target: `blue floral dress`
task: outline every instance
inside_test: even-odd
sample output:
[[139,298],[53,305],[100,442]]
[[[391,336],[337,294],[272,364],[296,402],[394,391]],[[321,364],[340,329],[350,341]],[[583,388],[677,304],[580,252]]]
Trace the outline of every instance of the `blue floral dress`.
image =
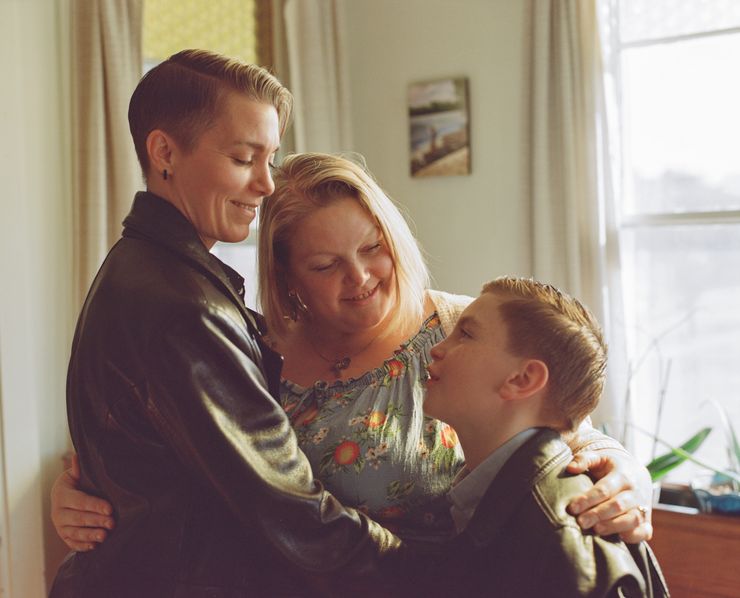
[[297,433],[299,443],[311,463],[315,474],[340,501],[364,512],[408,541],[433,542],[449,537],[453,529],[446,494],[464,461],[455,432],[450,426],[422,415],[423,385],[432,346],[445,337],[436,313],[425,321],[420,331],[380,366],[358,378],[330,383],[319,381],[307,389],[284,379],[281,386],[281,401]]

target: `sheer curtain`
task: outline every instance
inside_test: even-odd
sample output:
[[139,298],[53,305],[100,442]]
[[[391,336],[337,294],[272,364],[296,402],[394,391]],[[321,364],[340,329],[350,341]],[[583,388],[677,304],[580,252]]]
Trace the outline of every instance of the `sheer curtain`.
[[293,151],[343,152],[352,149],[349,90],[346,53],[342,23],[342,0],[278,0],[273,8],[276,21],[282,21],[282,35],[276,36],[276,58],[282,57],[283,64],[277,66],[278,74],[295,95],[295,105],[292,129]]
[[71,3],[72,44],[72,171],[74,238],[74,271],[77,305],[81,305],[93,277],[110,247],[120,235],[122,221],[130,207],[134,192],[143,186],[141,176],[128,128],[127,115],[129,99],[141,75],[141,45],[143,0],[88,0]]
[[529,20],[528,98],[527,193],[531,211],[532,253],[532,272],[535,278],[553,283],[581,299],[590,307],[604,327],[609,345],[609,366],[607,390],[594,417],[595,423],[622,419],[627,375],[619,268],[619,253],[609,156],[601,48],[595,0],[531,0]]

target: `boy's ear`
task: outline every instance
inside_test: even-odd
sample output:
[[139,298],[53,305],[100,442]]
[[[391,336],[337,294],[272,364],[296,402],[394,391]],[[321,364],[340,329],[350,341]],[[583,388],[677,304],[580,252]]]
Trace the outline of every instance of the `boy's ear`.
[[545,387],[549,378],[549,371],[547,366],[543,361],[535,359],[529,359],[522,362],[520,367],[511,373],[498,392],[503,400],[510,400],[525,399],[533,395]]
[[159,129],[154,129],[148,135],[146,141],[146,146],[152,170],[159,173],[166,169],[170,172],[173,172],[173,152],[176,148],[174,141],[168,134]]

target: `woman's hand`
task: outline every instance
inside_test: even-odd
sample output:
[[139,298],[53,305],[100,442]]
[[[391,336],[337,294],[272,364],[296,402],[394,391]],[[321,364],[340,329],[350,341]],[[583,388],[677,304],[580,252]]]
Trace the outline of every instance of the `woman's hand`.
[[653,532],[651,518],[652,496],[652,482],[647,470],[628,454],[609,450],[584,451],[576,455],[566,469],[571,473],[579,473],[588,472],[597,482],[588,492],[574,498],[570,503],[568,509],[571,514],[576,515],[579,525],[584,529],[592,529],[599,535],[619,534],[622,540],[630,544],[651,539]]
[[104,541],[107,536],[107,530],[112,530],[114,526],[114,521],[112,517],[112,507],[107,501],[84,493],[77,489],[80,476],[79,465],[76,454],[72,461],[72,466],[61,474],[54,483],[51,493],[51,518],[57,533],[64,542],[73,550],[81,552],[94,549],[97,543]]

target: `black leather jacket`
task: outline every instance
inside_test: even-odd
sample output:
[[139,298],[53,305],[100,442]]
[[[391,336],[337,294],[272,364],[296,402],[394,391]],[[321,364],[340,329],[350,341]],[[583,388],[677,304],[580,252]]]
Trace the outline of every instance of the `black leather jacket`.
[[504,597],[509,598],[641,597],[666,598],[668,591],[663,576],[647,544],[624,545],[617,536],[601,537],[581,530],[573,516],[567,513],[566,508],[572,498],[588,490],[593,484],[587,475],[569,475],[563,471],[572,458],[572,452],[555,431],[542,428],[508,459],[485,493],[467,527],[449,544],[447,557],[439,567],[439,578],[430,580],[433,586],[426,596]]
[[208,253],[190,223],[168,202],[150,193],[138,193],[124,225],[123,237],[111,250],[94,281],[79,318],[69,366],[67,396],[69,425],[82,470],[81,489],[108,499],[114,506],[117,525],[108,540],[91,552],[70,555],[58,572],[51,596],[221,597],[310,595],[299,572],[330,573],[331,579],[371,585],[400,565],[402,549],[396,537],[354,510],[343,508],[314,478],[281,406],[276,401],[282,359],[261,341],[258,315],[244,308],[241,277]]

